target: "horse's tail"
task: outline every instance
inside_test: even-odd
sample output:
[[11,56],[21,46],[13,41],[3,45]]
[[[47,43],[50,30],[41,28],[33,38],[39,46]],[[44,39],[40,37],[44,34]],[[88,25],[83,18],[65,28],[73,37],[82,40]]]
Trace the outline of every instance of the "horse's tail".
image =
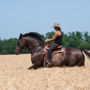
[[86,50],[80,50],[83,51],[89,58],[90,60],[90,53]]

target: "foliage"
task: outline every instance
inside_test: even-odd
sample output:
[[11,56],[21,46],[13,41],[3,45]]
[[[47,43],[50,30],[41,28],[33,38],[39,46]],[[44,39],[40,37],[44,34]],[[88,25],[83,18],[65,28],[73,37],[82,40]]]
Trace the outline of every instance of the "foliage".
[[17,43],[17,39],[15,38],[11,39],[5,40],[0,40],[0,54],[15,54],[15,48]]

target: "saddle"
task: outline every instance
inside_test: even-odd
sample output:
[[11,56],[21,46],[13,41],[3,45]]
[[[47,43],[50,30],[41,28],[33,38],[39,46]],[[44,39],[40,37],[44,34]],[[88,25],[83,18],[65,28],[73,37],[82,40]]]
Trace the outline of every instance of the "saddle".
[[[65,51],[65,48],[62,48],[62,46],[60,46],[54,51],[52,52],[57,53],[61,53]],[[47,52],[48,52],[48,51],[50,47],[50,45],[45,45],[44,51]]]

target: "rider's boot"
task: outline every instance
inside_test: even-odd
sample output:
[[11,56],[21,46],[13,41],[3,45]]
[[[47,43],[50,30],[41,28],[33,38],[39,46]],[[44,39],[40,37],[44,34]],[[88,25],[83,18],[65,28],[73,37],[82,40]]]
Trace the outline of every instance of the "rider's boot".
[[48,67],[52,65],[51,64],[50,61],[52,61],[48,59],[47,61],[47,65]]

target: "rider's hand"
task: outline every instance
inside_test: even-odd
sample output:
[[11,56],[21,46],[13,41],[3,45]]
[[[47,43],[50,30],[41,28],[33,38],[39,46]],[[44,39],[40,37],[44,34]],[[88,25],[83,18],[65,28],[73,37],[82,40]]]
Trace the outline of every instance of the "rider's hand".
[[45,40],[45,42],[48,42],[48,40]]

